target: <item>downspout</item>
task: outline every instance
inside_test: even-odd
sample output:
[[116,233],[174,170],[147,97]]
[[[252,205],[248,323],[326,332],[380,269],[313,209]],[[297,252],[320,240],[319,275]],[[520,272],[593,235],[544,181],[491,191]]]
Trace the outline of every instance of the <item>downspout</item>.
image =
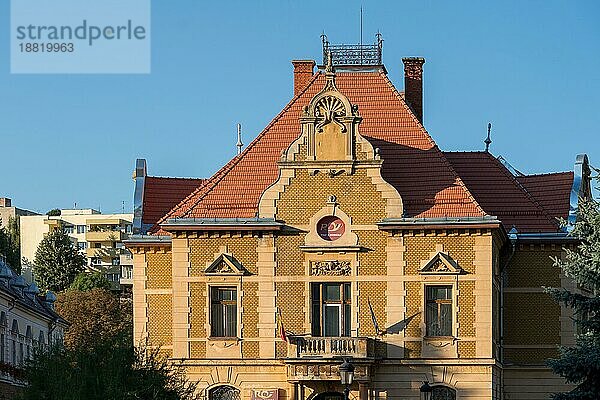
[[501,398],[505,397],[504,396],[504,323],[504,288],[507,270],[510,263],[516,251],[516,247],[518,238],[518,230],[514,227],[509,231],[508,236],[510,243],[510,252],[505,262],[501,264],[500,277],[500,348],[500,352],[499,356],[501,365],[502,365],[500,377],[501,381]]

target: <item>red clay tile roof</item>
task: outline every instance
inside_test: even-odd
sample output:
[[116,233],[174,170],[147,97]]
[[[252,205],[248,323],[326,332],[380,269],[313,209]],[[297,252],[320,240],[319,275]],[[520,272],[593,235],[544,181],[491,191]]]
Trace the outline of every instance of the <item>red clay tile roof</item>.
[[176,205],[185,198],[206,181],[205,179],[182,178],[156,177],[146,176],[144,182],[144,190],[142,223],[145,224],[153,225]]
[[573,172],[560,172],[534,175],[517,176],[516,179],[543,207],[551,216],[567,219],[570,206],[570,193],[572,188],[574,176]]
[[[403,199],[405,210],[408,217],[477,217],[486,215],[432,139],[414,116],[396,89],[383,72],[343,72],[337,74],[336,82],[340,92],[347,96],[353,104],[357,104],[363,120],[359,127],[361,134],[379,148],[384,162],[382,172],[383,177],[397,189]],[[323,88],[325,81],[323,74],[317,73],[305,89],[296,96],[271,122],[245,150],[222,168],[202,186],[171,210],[159,223],[172,218],[212,218],[255,217],[262,192],[278,178],[277,162],[281,153],[300,133],[300,117],[302,108]]]
[[569,195],[573,179],[573,173],[564,173],[544,175],[522,176],[516,177],[497,159],[487,152],[445,152],[444,154],[464,181],[479,203],[488,214],[497,216],[503,223],[507,230],[514,226],[521,232],[557,232],[559,227],[556,217],[566,217],[569,209]]

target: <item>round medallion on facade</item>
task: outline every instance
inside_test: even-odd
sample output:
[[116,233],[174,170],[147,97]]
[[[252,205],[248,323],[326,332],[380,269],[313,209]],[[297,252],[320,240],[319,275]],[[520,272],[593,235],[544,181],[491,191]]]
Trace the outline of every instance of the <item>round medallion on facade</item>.
[[334,241],[340,238],[345,232],[345,225],[343,221],[339,218],[335,216],[327,216],[320,219],[317,224],[317,232],[319,236],[323,239],[329,241]]

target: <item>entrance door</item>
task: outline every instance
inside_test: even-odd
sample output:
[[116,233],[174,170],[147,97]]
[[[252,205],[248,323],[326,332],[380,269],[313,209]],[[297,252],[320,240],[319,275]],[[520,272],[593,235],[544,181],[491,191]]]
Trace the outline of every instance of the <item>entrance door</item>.
[[314,399],[315,400],[343,400],[344,397],[342,393],[336,392],[325,392],[317,395]]

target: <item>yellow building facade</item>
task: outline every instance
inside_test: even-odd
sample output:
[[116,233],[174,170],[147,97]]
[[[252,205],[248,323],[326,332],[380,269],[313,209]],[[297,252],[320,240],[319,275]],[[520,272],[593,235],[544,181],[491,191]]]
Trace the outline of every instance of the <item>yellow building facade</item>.
[[[313,74],[314,61],[295,61],[295,97],[249,147],[165,216],[148,234],[135,236],[126,242],[133,255],[134,341],[159,347],[177,366],[182,364],[207,400],[234,399],[330,400],[342,397],[338,366],[347,358],[356,367],[350,397],[358,400],[419,399],[423,381],[433,386],[432,399],[542,399],[567,386],[544,365],[545,358],[557,356],[557,346],[574,343],[569,311],[552,302],[541,286],[570,286],[550,257],[563,257],[563,246],[575,245],[552,218],[568,215],[569,194],[588,195],[587,157],[580,157],[577,172],[556,176],[553,194],[562,197],[557,207],[538,191],[540,178],[516,174],[488,153],[447,155],[439,150],[422,126],[422,102],[412,80],[421,80],[423,59],[405,59],[406,89],[402,94],[394,88],[381,64],[358,72],[346,69],[334,51],[327,65]],[[482,187],[477,178],[470,169],[477,161],[494,170],[503,182]],[[485,197],[485,190],[505,185],[520,198]],[[514,204],[503,209],[494,200]]]

